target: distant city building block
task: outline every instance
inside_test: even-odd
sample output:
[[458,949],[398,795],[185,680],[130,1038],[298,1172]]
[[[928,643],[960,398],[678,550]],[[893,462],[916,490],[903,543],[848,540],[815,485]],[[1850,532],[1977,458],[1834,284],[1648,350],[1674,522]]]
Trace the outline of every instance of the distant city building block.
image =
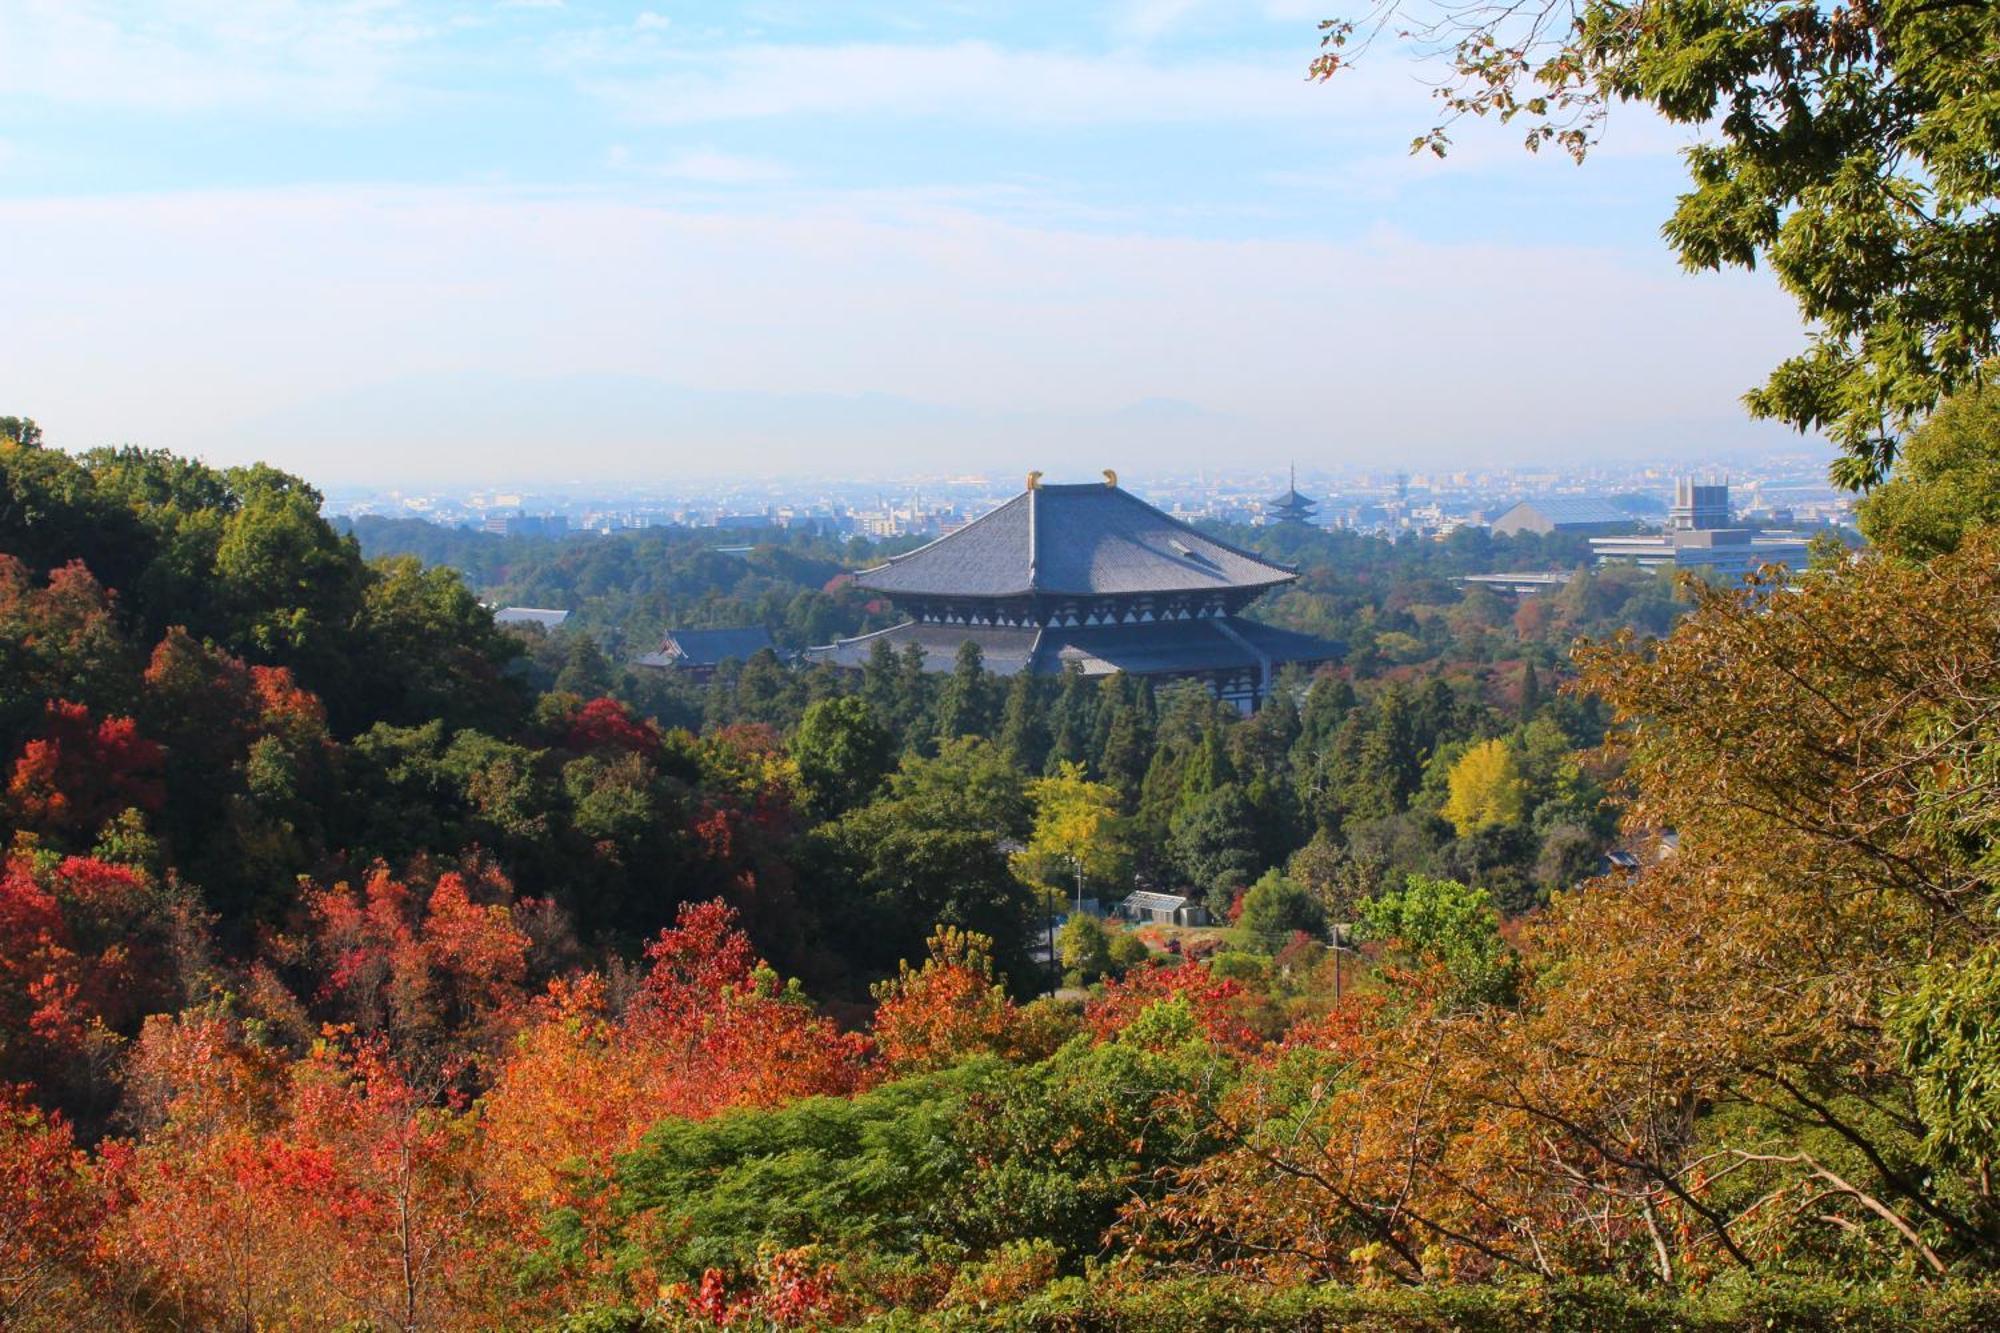
[[537,515],[494,515],[486,519],[482,526],[485,531],[509,537],[529,537],[558,538],[568,534],[570,522],[566,516],[557,514]]

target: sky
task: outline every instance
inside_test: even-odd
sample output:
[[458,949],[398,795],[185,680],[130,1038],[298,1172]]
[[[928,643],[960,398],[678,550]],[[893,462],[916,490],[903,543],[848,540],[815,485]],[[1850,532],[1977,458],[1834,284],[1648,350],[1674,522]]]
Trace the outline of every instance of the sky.
[[1763,274],[1684,274],[1658,235],[1683,180],[1684,132],[1619,107],[1588,164],[1522,150],[1517,129],[1475,124],[1442,163],[1406,150],[1436,118],[1427,69],[1395,49],[1374,49],[1329,84],[1308,82],[1321,5],[1287,0],[678,3],[674,0],[0,0],[0,412],[36,416],[54,445],[137,443],[234,463],[260,458],[326,483],[386,485],[1045,469],[1052,478],[1210,466],[1464,465],[1715,454],[1796,440],[1745,418],[1739,396],[1802,339],[1793,305]]

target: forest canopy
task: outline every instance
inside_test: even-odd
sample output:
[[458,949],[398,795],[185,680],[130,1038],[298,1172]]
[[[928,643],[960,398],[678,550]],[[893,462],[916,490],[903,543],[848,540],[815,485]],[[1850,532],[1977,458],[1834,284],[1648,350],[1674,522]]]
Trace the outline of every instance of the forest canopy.
[[[479,579],[546,579],[586,615],[552,634],[496,628],[487,583],[337,533],[302,480],[129,449],[62,455],[14,421],[0,460],[0,1321],[25,1328],[525,1328],[1254,1326],[1985,1327],[2000,1313],[1993,1195],[1995,724],[2000,708],[2000,544],[1972,485],[1991,461],[1984,398],[1968,394],[1913,440],[1868,513],[1885,547],[1733,586],[1584,570],[1560,590],[1508,599],[1456,577],[1562,547],[1462,532],[1441,543],[1259,530],[1237,534],[1303,566],[1258,613],[1347,643],[1340,665],[1286,678],[1254,715],[1144,679],[998,676],[971,650],[943,675],[889,652],[848,674],[761,653],[702,682],[643,675],[597,638],[653,615],[602,572],[647,563],[666,611],[754,594],[774,628],[834,554],[772,548],[716,562],[664,535],[617,546],[509,545]],[[1075,909],[1142,887],[1206,907],[1212,924],[1106,919]]]

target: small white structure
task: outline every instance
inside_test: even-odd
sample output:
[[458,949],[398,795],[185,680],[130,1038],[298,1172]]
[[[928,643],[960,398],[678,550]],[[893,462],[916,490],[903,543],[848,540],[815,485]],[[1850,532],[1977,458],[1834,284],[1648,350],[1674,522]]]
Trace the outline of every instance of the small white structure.
[[1119,902],[1115,910],[1119,918],[1133,923],[1190,926],[1208,925],[1211,921],[1208,911],[1185,896],[1143,890],[1134,892]]
[[537,625],[550,632],[561,627],[569,615],[568,610],[511,606],[494,609],[494,620],[496,624],[505,626],[518,625]]

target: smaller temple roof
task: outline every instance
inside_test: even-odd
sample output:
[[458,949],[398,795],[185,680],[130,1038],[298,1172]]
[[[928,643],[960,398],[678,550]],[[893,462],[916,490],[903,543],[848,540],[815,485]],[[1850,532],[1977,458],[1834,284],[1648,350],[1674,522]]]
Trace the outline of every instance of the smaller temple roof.
[[1031,482],[1029,489],[963,528],[856,576],[857,586],[893,595],[996,598],[1040,594],[1091,596],[1260,589],[1292,581],[1295,570],[1205,534],[1123,490],[1115,484],[1042,485]]
[[666,632],[658,650],[637,659],[638,664],[646,666],[711,668],[728,659],[745,660],[759,651],[775,647],[769,631],[761,626],[708,629],[673,629]]

